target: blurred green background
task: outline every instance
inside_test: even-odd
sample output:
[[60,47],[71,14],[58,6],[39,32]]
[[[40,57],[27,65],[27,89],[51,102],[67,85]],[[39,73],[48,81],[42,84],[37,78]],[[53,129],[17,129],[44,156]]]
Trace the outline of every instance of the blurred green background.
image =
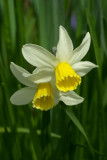
[[[107,0],[29,0],[0,0],[0,160],[107,160]],[[87,31],[89,31],[92,39],[90,49],[84,60],[90,61],[99,65],[99,68],[93,70],[84,77],[83,77],[81,85],[77,92],[86,99],[84,101],[81,105],[68,107],[69,117],[62,108],[63,103],[61,103],[53,109],[47,112],[43,112],[36,109],[33,109],[31,104],[24,106],[13,106],[10,102],[10,96],[17,90],[24,86],[15,79],[10,70],[10,62],[13,62],[29,71],[33,71],[34,67],[27,63],[23,58],[21,50],[22,46],[27,43],[32,43],[40,45],[52,51],[52,47],[57,45],[59,33],[59,25],[63,25],[65,27],[73,41],[74,47],[78,47]],[[82,125],[89,140],[92,147],[89,146],[84,137],[80,132],[78,126],[77,128],[71,120],[72,119],[71,110],[74,113]]]

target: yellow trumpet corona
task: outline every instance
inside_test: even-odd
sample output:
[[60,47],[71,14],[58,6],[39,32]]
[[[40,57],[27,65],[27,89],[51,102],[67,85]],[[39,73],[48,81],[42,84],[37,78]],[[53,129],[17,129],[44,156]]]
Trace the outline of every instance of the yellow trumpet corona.
[[33,102],[33,107],[39,109],[43,110],[47,110],[53,107],[54,105],[54,100],[52,87],[50,83],[42,83],[44,84],[39,84],[38,87],[37,91],[35,95],[32,104]]
[[56,85],[58,89],[64,92],[74,90],[77,88],[78,84],[82,83],[81,82],[81,77],[78,75],[76,73],[68,63],[64,62],[60,63],[59,63],[56,68],[55,70],[56,80]]

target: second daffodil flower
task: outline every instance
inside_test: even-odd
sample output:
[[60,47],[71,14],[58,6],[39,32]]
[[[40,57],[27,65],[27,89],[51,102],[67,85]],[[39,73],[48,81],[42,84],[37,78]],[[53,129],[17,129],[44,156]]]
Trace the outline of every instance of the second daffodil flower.
[[[50,79],[48,76],[50,73],[49,68],[48,71],[44,73],[43,70],[40,70],[36,69],[35,74],[31,74],[27,71],[19,66],[13,63],[11,63],[10,67],[12,72],[17,79],[23,84],[28,87],[25,87],[17,91],[11,96],[10,100],[12,104],[19,105],[24,105],[30,103],[32,100],[33,106],[33,107],[42,110],[48,110],[52,108],[58,104],[60,100],[61,101],[62,101],[67,105],[75,105],[80,103],[83,102],[84,99],[78,95],[74,92],[73,91],[65,93],[58,90],[55,85],[55,81],[53,77],[53,79]],[[46,75],[44,74],[47,74],[47,77]]]
[[[24,57],[28,62],[34,66],[38,67],[38,71],[39,69],[43,72],[46,79],[49,79],[54,76],[56,79],[56,85],[59,90],[65,92],[73,90],[75,90],[77,87],[81,82],[81,77],[85,75],[92,69],[98,66],[88,61],[81,61],[84,56],[85,56],[89,49],[90,43],[90,36],[89,32],[88,32],[80,45],[80,46],[73,50],[73,45],[71,40],[67,32],[64,28],[65,27],[60,26],[59,31],[59,41],[57,46],[56,57],[47,50],[37,45],[31,44],[27,44],[23,46],[22,51]],[[48,70],[50,74],[44,74],[48,72]],[[32,72],[35,73],[35,72],[36,71]]]

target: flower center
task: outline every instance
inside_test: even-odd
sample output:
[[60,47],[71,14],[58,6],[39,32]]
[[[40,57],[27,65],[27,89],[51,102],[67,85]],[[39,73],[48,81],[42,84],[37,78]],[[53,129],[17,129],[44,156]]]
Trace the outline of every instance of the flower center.
[[53,107],[54,106],[54,102],[53,91],[52,87],[50,83],[42,83],[44,84],[39,84],[37,91],[35,95],[32,104],[33,102],[33,107],[37,107],[35,108],[42,110],[47,110]]
[[75,73],[75,72],[69,64],[65,62],[61,62],[63,63],[59,63],[56,68],[55,70],[56,80],[56,85],[59,90],[64,92],[74,90],[77,88],[78,84],[82,83],[81,82],[81,77]]

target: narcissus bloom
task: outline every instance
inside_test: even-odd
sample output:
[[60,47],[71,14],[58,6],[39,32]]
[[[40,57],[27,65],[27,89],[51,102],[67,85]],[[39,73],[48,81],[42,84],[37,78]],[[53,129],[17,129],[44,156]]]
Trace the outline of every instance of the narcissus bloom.
[[[12,104],[19,105],[24,105],[29,103],[32,101],[34,107],[41,110],[46,110],[50,109],[58,104],[59,101],[63,101],[66,105],[75,105],[80,103],[83,102],[84,99],[78,95],[74,92],[73,91],[65,93],[58,90],[55,85],[54,79],[51,79],[51,80],[45,76],[44,78],[44,74],[43,70],[37,70],[36,68],[35,74],[31,74],[27,71],[19,66],[13,63],[11,63],[10,67],[12,72],[17,79],[23,84],[28,87],[25,87],[17,91],[11,96],[10,100]],[[46,75],[50,74],[48,69],[47,73],[45,72]]]
[[[59,43],[58,41],[56,56],[55,56],[52,54],[47,50],[37,45],[31,44],[27,44],[23,46],[22,51],[24,58],[31,64],[37,67],[44,73],[44,76],[47,79],[52,79],[53,75],[56,79],[56,85],[59,90],[64,92],[68,91],[75,90],[77,87],[81,82],[81,77],[85,75],[92,69],[98,66],[88,61],[81,61],[81,59],[85,56],[89,49],[90,43],[90,36],[89,32],[88,32],[80,45],[80,46],[73,50],[73,45],[71,40],[67,32],[64,28],[65,27],[60,26],[59,31]],[[50,74],[46,74],[45,75],[45,71],[47,73],[48,70]]]

